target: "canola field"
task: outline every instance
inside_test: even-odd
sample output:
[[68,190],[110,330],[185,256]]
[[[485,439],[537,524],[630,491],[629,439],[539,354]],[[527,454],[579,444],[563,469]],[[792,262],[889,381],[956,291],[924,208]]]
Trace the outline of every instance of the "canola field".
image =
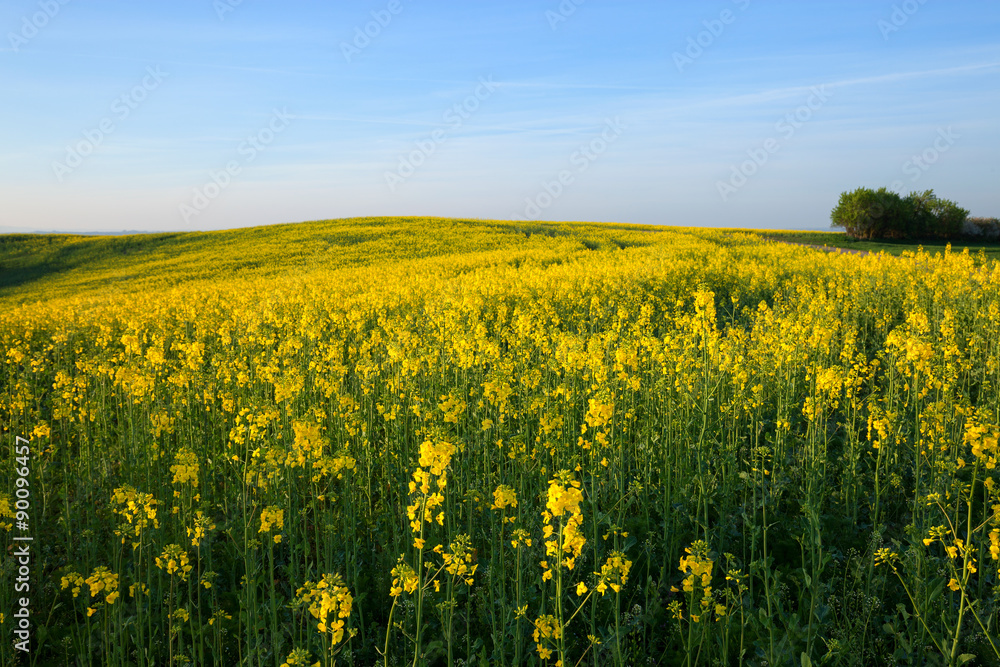
[[119,238],[5,237],[0,244],[0,465],[0,665],[465,665],[999,665],[1000,490],[996,481],[1000,416],[1000,265],[967,253],[841,256],[763,240],[756,234],[729,230],[426,219],[357,219],[223,232]]

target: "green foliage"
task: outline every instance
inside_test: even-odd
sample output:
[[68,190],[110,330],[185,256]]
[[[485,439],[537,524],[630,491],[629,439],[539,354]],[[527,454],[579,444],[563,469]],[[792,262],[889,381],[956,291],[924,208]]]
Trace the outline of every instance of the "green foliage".
[[931,210],[936,222],[934,230],[937,236],[941,238],[956,238],[962,233],[964,224],[969,215],[969,210],[961,208],[953,201],[935,198]]
[[861,240],[887,239],[892,240],[925,239],[954,239],[962,236],[969,211],[958,206],[955,202],[938,198],[932,190],[912,192],[904,198],[884,187],[877,190],[864,188],[842,193],[838,204],[831,213],[832,226],[844,228],[851,237]]
[[860,239],[889,238],[902,238],[902,230],[906,223],[906,208],[902,199],[895,193],[883,188],[876,190],[861,187],[852,192],[843,192],[837,206],[831,213],[832,226],[845,228],[850,236]]
[[908,233],[903,237],[907,239],[916,238],[927,238],[933,236],[936,224],[933,208],[937,200],[932,190],[921,192],[912,192],[903,200],[908,218]]
[[995,218],[973,217],[969,217],[965,222],[963,226],[963,235],[967,237],[995,241],[1000,238],[1000,219]]

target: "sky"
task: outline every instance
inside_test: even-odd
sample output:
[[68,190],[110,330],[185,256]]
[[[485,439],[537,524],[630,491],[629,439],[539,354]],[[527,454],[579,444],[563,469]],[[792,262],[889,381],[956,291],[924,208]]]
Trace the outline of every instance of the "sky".
[[196,231],[359,216],[430,216],[487,219],[562,220],[773,229],[829,229],[829,215],[842,191],[883,186],[902,192],[931,190],[980,216],[1000,217],[1000,4],[994,0],[795,0],[561,0],[528,1],[372,0],[333,2],[254,0],[4,0],[0,9],[0,231]]

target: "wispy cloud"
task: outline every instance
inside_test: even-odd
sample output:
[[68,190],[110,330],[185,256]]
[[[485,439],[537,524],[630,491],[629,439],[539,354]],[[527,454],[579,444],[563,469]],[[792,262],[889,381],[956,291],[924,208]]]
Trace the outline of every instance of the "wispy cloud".
[[867,77],[826,81],[818,80],[813,84],[774,88],[741,95],[704,98],[687,104],[670,106],[670,111],[694,110],[700,108],[714,107],[731,108],[746,106],[756,106],[782,100],[797,98],[809,93],[815,86],[824,86],[828,88],[843,88],[935,78],[948,78],[961,74],[1000,72],[1000,62],[993,62],[954,67],[890,73]]
[[891,83],[918,79],[950,77],[958,74],[987,73],[993,71],[1000,72],[1000,62],[988,62],[955,67],[891,73],[882,75],[837,81],[826,84],[831,87],[843,87],[859,85],[868,85],[880,83]]

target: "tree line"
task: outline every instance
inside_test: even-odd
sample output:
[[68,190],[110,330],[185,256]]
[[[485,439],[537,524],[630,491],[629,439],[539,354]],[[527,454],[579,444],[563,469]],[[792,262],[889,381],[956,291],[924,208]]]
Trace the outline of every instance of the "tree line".
[[976,238],[986,240],[1000,240],[1000,221],[996,218],[970,218],[968,210],[949,200],[940,198],[931,190],[916,192],[903,196],[884,187],[877,190],[862,187],[850,192],[843,192],[838,203],[831,213],[832,226],[844,228],[850,237],[863,240],[887,239],[898,240],[938,239],[943,240]]

